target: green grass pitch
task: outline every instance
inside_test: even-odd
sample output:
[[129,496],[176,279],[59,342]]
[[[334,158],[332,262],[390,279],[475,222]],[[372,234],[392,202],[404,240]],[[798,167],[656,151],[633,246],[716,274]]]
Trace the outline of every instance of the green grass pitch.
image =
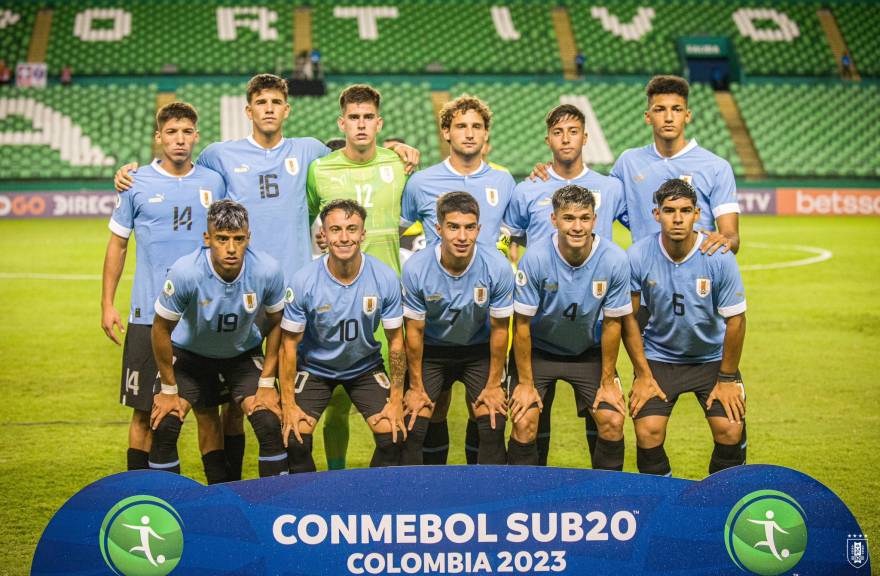
[[[748,328],[742,367],[748,393],[749,462],[790,466],[813,476],[834,490],[850,506],[868,537],[872,556],[880,553],[880,521],[877,514],[880,462],[880,387],[876,381],[880,372],[880,257],[880,219],[747,217],[742,220],[743,247],[740,256],[748,297]],[[129,410],[117,404],[121,352],[100,330],[100,275],[108,231],[103,219],[0,222],[0,488],[0,574],[27,574],[37,540],[55,510],[82,487],[104,476],[124,470]],[[667,443],[674,475],[695,480],[705,476],[712,443],[697,402],[686,398],[676,407]],[[588,461],[582,421],[574,417],[571,390],[563,384],[557,393],[550,460],[554,466],[585,467]],[[807,245],[833,251],[831,260],[807,266],[748,271],[748,267],[811,257],[791,245]],[[367,466],[372,440],[360,418],[353,418],[349,465]],[[455,395],[450,423],[453,463],[463,463],[464,405],[460,391]],[[204,482],[193,425],[189,423],[182,437],[183,472]],[[134,261],[131,256],[116,304],[125,317]],[[245,477],[256,477],[256,443],[249,430]],[[635,471],[634,435],[627,422],[625,471]],[[323,446],[317,434],[316,462],[323,463]],[[623,375],[631,373],[622,351],[619,369]],[[61,279],[62,275],[82,275],[77,279]]]

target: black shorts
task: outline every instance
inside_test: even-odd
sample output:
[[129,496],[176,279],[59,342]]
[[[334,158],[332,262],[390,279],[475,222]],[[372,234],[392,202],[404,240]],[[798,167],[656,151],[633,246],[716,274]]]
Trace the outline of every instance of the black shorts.
[[[602,356],[600,347],[591,348],[576,356],[567,356],[552,354],[533,347],[531,359],[534,384],[542,399],[548,389],[558,380],[568,382],[574,390],[578,417],[582,417],[589,413],[595,400],[596,393],[601,382],[602,366]],[[509,362],[509,390],[511,394],[518,381],[518,376],[515,360],[512,356]],[[605,402],[600,402],[599,409],[616,410],[613,406]]]
[[[193,353],[175,346],[173,350],[174,356],[174,371],[180,397],[186,400],[195,408],[210,408],[233,400],[237,402],[256,393],[264,359],[262,349],[258,347],[237,356],[225,359],[210,358]],[[156,393],[160,393],[160,382],[157,377],[155,388]]]
[[422,373],[422,378],[425,390],[432,402],[436,402],[442,392],[451,388],[455,382],[459,381],[464,384],[468,403],[473,404],[484,389],[487,383],[490,369],[490,349],[488,343],[468,346],[433,346],[425,345],[423,350]]
[[387,403],[390,396],[391,382],[385,371],[383,366],[380,364],[356,377],[347,380],[327,379],[305,371],[297,372],[295,383],[295,402],[304,412],[318,420],[329,403],[334,390],[338,386],[342,386],[358,410],[365,419],[381,412]]
[[[706,410],[705,404],[716,383],[722,361],[717,361],[694,364],[673,364],[649,359],[648,363],[654,378],[667,396],[667,402],[662,401],[659,397],[654,397],[647,401],[636,418],[653,415],[670,416],[678,397],[684,393],[693,392],[698,400],[706,417],[715,416],[726,417],[723,405],[719,402],[713,402],[711,410]],[[737,381],[741,382],[741,374],[737,372]]]
[[129,323],[126,332],[122,362],[122,371],[120,385],[120,403],[133,409],[147,412],[151,411],[153,400],[153,384],[157,378],[158,372],[153,353],[151,341],[151,325],[134,324]]

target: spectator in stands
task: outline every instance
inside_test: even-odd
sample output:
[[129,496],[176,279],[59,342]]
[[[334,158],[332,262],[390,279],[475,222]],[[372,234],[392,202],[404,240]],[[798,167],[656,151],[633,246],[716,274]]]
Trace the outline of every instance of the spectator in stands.
[[851,79],[854,75],[853,72],[854,72],[852,59],[849,51],[845,51],[841,57],[842,77],[847,79]]
[[311,78],[316,79],[322,79],[323,75],[321,69],[321,52],[317,48],[313,48],[310,54],[311,70]]
[[72,83],[72,70],[69,65],[65,65],[62,69],[60,75],[60,82],[62,86],[70,86]]
[[6,64],[5,60],[0,60],[0,85],[9,85],[12,79],[12,73],[10,68]]
[[581,51],[577,51],[575,58],[575,62],[577,74],[578,78],[584,78],[584,68],[586,60],[585,55]]

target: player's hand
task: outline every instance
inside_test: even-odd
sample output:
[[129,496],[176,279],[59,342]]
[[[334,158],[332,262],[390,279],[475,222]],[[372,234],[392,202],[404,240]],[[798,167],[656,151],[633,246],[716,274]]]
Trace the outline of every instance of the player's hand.
[[307,414],[296,404],[285,404],[282,411],[282,436],[284,448],[287,448],[289,443],[289,434],[292,432],[298,442],[302,445],[303,441],[300,431],[300,423],[305,422],[310,428],[316,424],[316,420]]
[[717,401],[721,403],[724,409],[726,415],[730,422],[741,423],[745,415],[745,394],[742,382],[722,382],[718,381],[714,387],[707,400],[706,405],[707,410],[711,409],[713,402]]
[[495,414],[506,415],[507,411],[507,398],[504,390],[500,385],[492,386],[487,385],[473,403],[474,413],[480,405],[488,407],[491,427],[494,430],[496,426]]
[[177,416],[182,423],[187,412],[178,394],[169,394],[159,393],[154,395],[153,407],[152,407],[150,424],[152,430],[156,430],[163,419],[167,416]]
[[275,388],[270,388],[258,387],[249,411],[247,415],[249,416],[261,408],[266,409],[272,412],[281,419],[282,413],[280,403],[280,396]]
[[510,399],[510,415],[513,423],[518,422],[532,407],[536,404],[539,411],[543,411],[543,404],[539,394],[535,386],[530,384],[524,385],[521,380],[514,389]]
[[402,442],[406,440],[407,436],[407,429],[404,420],[404,409],[402,401],[392,401],[390,398],[380,413],[373,416],[370,420],[370,424],[373,429],[383,420],[387,420],[390,424],[393,443],[397,443],[398,433],[398,429],[402,434]]
[[138,162],[132,162],[122,166],[122,167],[118,169],[114,176],[114,186],[117,192],[123,192],[130,189],[134,182],[130,172],[138,170]]
[[705,254],[710,255],[714,254],[720,247],[723,254],[730,251],[732,246],[731,240],[722,234],[716,231],[707,231],[703,230],[702,233],[704,234],[705,238],[700,247],[700,251]]
[[548,169],[551,165],[551,163],[537,163],[528,178],[533,182],[539,179],[546,182],[550,179],[550,175]]
[[434,404],[430,399],[423,387],[417,388],[411,387],[404,395],[404,411],[405,415],[411,415],[408,426],[409,431],[413,430],[414,424],[419,413],[425,408],[429,408],[432,412],[434,408]]
[[102,310],[102,328],[108,338],[118,345],[121,345],[121,341],[114,330],[114,327],[118,329],[120,335],[124,334],[125,330],[118,312],[113,306],[108,306]]
[[420,151],[414,147],[401,143],[397,143],[392,149],[399,157],[403,161],[405,174],[409,175],[414,172],[420,161]]
[[596,412],[601,402],[607,403],[613,406],[615,410],[626,416],[626,407],[621,384],[619,379],[616,375],[611,377],[603,377],[599,387],[591,411]]
[[635,418],[647,402],[647,401],[656,396],[665,402],[668,401],[667,396],[653,377],[654,376],[643,376],[641,377],[636,377],[633,383],[629,396],[629,407],[631,417]]
[[315,234],[314,238],[316,243],[318,247],[322,252],[327,250],[328,244],[327,245],[326,237],[324,233],[323,228],[318,228]]

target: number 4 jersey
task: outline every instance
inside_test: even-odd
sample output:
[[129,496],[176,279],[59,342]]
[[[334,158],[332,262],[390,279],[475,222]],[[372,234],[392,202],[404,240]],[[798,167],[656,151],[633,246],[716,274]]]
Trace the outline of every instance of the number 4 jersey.
[[151,325],[154,317],[153,305],[162,288],[168,270],[181,257],[191,252],[202,244],[205,230],[207,210],[211,203],[224,197],[225,187],[222,177],[218,173],[202,166],[196,166],[183,177],[173,176],[162,168],[158,160],[138,170],[132,188],[119,194],[116,207],[109,222],[109,229],[117,236],[128,239],[133,231],[136,239],[136,269],[131,298],[129,323]]

